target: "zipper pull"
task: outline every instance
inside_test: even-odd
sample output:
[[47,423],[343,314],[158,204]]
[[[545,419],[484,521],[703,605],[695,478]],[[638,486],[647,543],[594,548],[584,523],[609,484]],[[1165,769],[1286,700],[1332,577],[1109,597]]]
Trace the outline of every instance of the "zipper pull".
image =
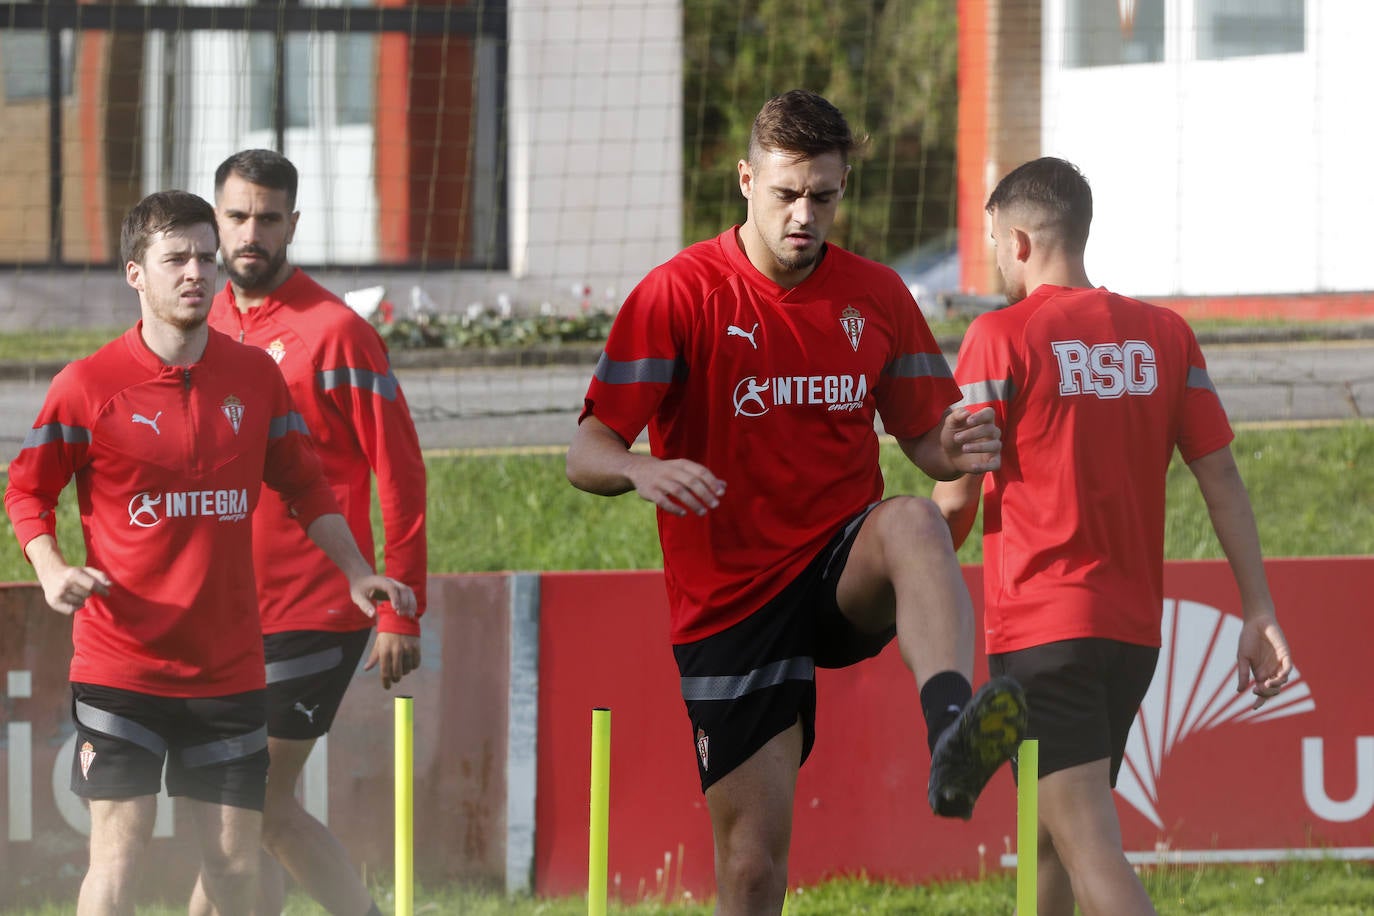
[[183,378],[184,386],[188,391],[191,387],[191,369],[187,367],[183,369]]

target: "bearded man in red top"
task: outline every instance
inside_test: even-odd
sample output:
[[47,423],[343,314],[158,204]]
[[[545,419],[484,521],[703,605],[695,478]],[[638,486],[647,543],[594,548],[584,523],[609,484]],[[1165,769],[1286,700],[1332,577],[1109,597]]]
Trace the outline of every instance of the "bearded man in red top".
[[[929,797],[936,814],[969,817],[982,786],[1018,744],[1025,713],[1019,688],[1010,679],[991,682],[972,697],[973,619],[971,603],[942,518],[929,500],[900,496],[883,500],[875,416],[916,466],[939,480],[997,468],[1000,442],[989,411],[950,410],[960,394],[917,305],[896,272],[825,242],[850,175],[849,155],[858,145],[842,113],[820,96],[797,89],[769,101],[755,119],[747,157],[738,164],[740,190],[748,204],[745,224],[690,247],[643,279],[621,308],[592,381],[566,463],[572,484],[603,496],[633,491],[657,506],[674,645],[696,761],[713,826],[719,914],[778,913],[784,900],[795,779],[815,740],[815,667],[844,667],[877,654],[894,636],[916,681],[933,751]],[[647,424],[651,455],[628,450]]]
[[[386,573],[412,587],[417,599],[416,614],[401,614],[385,602],[378,606],[373,646],[365,668],[379,667],[383,688],[388,688],[420,664],[419,619],[426,607],[426,474],[416,430],[384,344],[376,330],[339,299],[290,262],[287,251],[300,216],[296,208],[298,173],[292,162],[276,152],[254,148],[230,155],[216,170],[215,193],[222,259],[230,280],[215,298],[209,320],[212,327],[267,353],[281,371],[320,455],[325,474],[358,543],[372,557],[372,481],[375,474],[382,515]],[[357,916],[379,912],[333,832],[303,808],[294,793],[298,779],[317,740],[328,732],[374,629],[374,620],[355,612],[346,600],[346,582],[291,521],[290,507],[267,491],[254,518],[254,549],[259,571],[258,592],[267,665],[270,770],[263,829],[264,856],[258,915],[280,912],[284,894],[281,866],[329,912]],[[206,914],[195,896],[192,916]]]
[[1030,708],[1029,736],[1040,740],[1038,910],[1044,916],[1072,916],[1076,901],[1084,916],[1154,914],[1153,907],[1124,853],[1112,794],[1132,723],[1152,679],[1161,638],[1166,473],[1176,447],[1197,480],[1240,589],[1245,619],[1238,649],[1238,692],[1251,687],[1257,707],[1279,691],[1291,673],[1291,659],[1266,582],[1252,509],[1229,448],[1232,432],[1192,330],[1179,314],[1091,286],[1083,260],[1092,216],[1092,191],[1075,165],[1049,157],[1024,164],[1003,178],[987,202],[997,259],[1010,307],[978,317],[967,331],[956,366],[965,409],[993,409],[1004,438],[1001,469],[936,485],[934,497],[960,544],[973,526],[981,489],[985,489],[984,530],[985,638],[991,672],[1015,677],[1024,685]]
[[[360,552],[329,488],[285,384],[267,356],[208,328],[218,240],[213,209],[194,194],[170,190],[148,196],[126,215],[120,240],[127,281],[139,294],[142,320],[124,335],[58,373],[10,471],[4,504],[52,609],[74,615],[71,678],[78,743],[71,774],[73,792],[91,801],[90,864],[77,901],[79,914],[132,914],[141,855],[152,835],[164,761],[168,794],[188,798],[203,856],[203,895],[219,914],[248,914],[254,898],[267,764],[264,660],[255,588],[251,519],[264,484],[292,509],[293,520],[343,573],[353,602],[365,615],[375,613],[369,595],[381,592],[403,613],[414,613],[414,595],[405,585],[377,575]],[[56,543],[54,513],[60,491],[75,477],[87,557],[81,567],[68,564]]]

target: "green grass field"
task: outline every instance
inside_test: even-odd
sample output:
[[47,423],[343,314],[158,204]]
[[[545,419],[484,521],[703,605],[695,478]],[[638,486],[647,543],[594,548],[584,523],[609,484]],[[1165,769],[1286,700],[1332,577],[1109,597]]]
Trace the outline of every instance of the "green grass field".
[[[661,567],[653,508],[634,496],[610,499],[581,494],[565,482],[562,453],[435,456],[428,459],[430,570],[436,573],[514,570],[635,569]],[[1330,426],[1241,429],[1232,447],[1252,497],[1266,556],[1360,555],[1374,553],[1374,513],[1355,508],[1374,505],[1374,424],[1353,422]],[[1177,460],[1169,473],[1169,506],[1166,518],[1166,556],[1171,559],[1219,558],[1221,554],[1190,471]],[[933,484],[890,443],[881,452],[889,493],[928,494]],[[74,498],[70,487],[59,506],[58,537],[69,560],[84,556]],[[0,540],[0,581],[31,581],[32,573],[11,536]],[[963,563],[981,562],[981,540],[975,536],[959,552]]]
[[[1367,916],[1374,900],[1374,864],[1322,861],[1260,866],[1159,867],[1142,870],[1142,878],[1160,915],[1206,914],[1210,916]],[[1001,874],[974,881],[907,886],[869,880],[861,876],[836,879],[821,885],[792,889],[789,905],[790,916],[990,916],[1012,913],[1015,892],[1013,876]],[[413,912],[438,916],[577,916],[587,913],[585,898],[534,899],[452,889],[435,892],[417,888]],[[626,916],[709,916],[711,903],[663,896],[630,904],[612,904],[609,912]],[[292,894],[285,910],[286,916],[319,916],[325,912],[300,894]],[[15,916],[71,916],[75,906],[53,904],[45,907],[14,911]],[[374,896],[385,913],[395,912],[388,885],[374,885]],[[185,912],[184,904],[139,909],[146,916],[171,916]]]

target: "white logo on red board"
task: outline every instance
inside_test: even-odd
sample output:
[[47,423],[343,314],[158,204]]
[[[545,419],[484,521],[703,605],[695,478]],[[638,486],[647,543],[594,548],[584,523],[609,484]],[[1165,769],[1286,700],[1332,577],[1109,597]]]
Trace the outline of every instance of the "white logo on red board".
[[91,743],[87,741],[82,744],[79,753],[79,758],[83,779],[88,780],[88,776],[89,770],[96,757],[96,753]]
[[703,772],[709,771],[709,736],[699,727],[696,734],[696,742],[697,752],[700,759]]
[[239,432],[245,409],[242,401],[233,395],[229,395],[221,404],[221,410],[231,426],[235,435]]
[[841,312],[840,323],[853,349],[857,352],[866,321],[854,306],[849,305]]
[[1236,691],[1236,648],[1243,621],[1203,603],[1165,598],[1161,631],[1162,637],[1157,673],[1131,727],[1116,792],[1158,828],[1165,828],[1159,813],[1158,784],[1164,760],[1173,748],[1187,737],[1226,723],[1260,723],[1315,711],[1315,702],[1295,666],[1285,689],[1257,710],[1253,708],[1254,694]]

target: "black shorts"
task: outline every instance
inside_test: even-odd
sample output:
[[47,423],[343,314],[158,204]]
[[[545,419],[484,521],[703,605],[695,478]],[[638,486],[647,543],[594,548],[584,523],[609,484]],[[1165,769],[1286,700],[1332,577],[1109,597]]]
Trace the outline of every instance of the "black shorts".
[[895,635],[895,625],[877,633],[862,633],[839,611],[835,589],[858,532],[871,507],[852,518],[784,590],[744,620],[701,640],[672,647],[681,677],[682,692],[691,723],[698,770],[703,791],[744,762],[777,735],[801,720],[803,731],[802,763],[807,758],[815,740],[816,692],[814,674],[815,667],[844,667],[878,654]]
[[1110,757],[1110,783],[1115,788],[1130,729],[1153,677],[1160,649],[1106,639],[1083,638],[1054,642],[1018,651],[989,655],[989,671],[994,676],[1012,676],[1024,689],[1030,714],[1026,737],[1039,739],[1039,776]]
[[314,631],[290,631],[263,635],[267,674],[267,726],[270,737],[297,740],[315,739],[328,732],[373,631],[369,628],[350,632]]
[[210,698],[169,698],[84,683],[71,683],[77,736],[70,787],[80,798],[110,800],[156,795],[162,786],[164,759],[168,795],[184,796],[210,803],[262,811],[268,763],[265,694],[262,690]]

